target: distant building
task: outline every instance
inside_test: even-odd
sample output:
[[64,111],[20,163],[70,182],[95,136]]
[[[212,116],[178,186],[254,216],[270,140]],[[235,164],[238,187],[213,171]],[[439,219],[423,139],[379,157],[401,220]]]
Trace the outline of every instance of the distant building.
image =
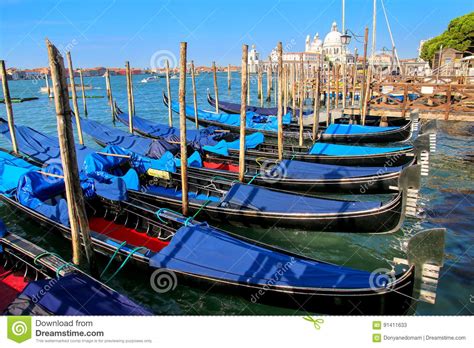
[[256,49],[255,45],[252,45],[252,47],[250,51],[248,56],[249,72],[252,73],[257,73],[259,64],[260,63],[259,58],[259,54]]
[[432,62],[432,68],[434,72],[438,73],[439,69],[439,74],[447,76],[452,75],[456,75],[456,72],[461,69],[462,64],[461,61],[464,55],[464,53],[455,49],[451,48],[443,48],[441,51],[441,58],[439,49],[434,55]]

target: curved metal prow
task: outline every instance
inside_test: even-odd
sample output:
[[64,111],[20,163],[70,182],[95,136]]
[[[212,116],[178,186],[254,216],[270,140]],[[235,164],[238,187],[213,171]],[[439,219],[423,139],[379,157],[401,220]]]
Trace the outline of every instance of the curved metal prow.
[[398,186],[398,189],[402,191],[404,202],[404,207],[403,207],[405,215],[411,217],[418,217],[418,211],[417,206],[418,194],[421,187],[421,165],[417,164],[404,168],[400,174]]
[[440,269],[444,264],[444,259],[445,237],[446,229],[442,228],[436,228],[422,231],[416,234],[409,240],[407,248],[407,259],[394,259],[395,263],[402,264],[411,265],[415,267],[415,280],[414,297],[424,302],[434,304],[436,299],[436,293]]
[[418,161],[421,165],[421,176],[428,176],[429,172],[429,162],[430,152],[432,151],[431,138],[431,134],[422,134],[416,138],[413,145],[415,154],[418,159]]
[[410,119],[412,123],[411,126],[411,132],[412,134],[417,131],[418,131],[419,127],[419,109],[414,109],[416,110],[411,111],[407,119]]
[[423,125],[422,124],[421,133],[424,134],[428,134],[429,136],[430,152],[436,152],[437,132],[437,120],[431,120]]

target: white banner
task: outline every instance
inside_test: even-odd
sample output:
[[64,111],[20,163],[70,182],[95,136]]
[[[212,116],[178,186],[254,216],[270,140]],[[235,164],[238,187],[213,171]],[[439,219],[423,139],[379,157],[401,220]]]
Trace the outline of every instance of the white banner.
[[260,316],[256,317],[242,316],[237,317],[163,316],[154,317],[0,317],[0,347],[26,347],[61,347],[65,346],[98,347],[124,345],[130,345],[148,347],[217,347],[222,348],[239,347],[315,347],[315,344],[326,344],[320,347],[348,345],[358,347],[425,347],[432,346],[446,347],[473,346],[473,317],[372,317],[368,316],[356,317],[313,316],[309,317]]

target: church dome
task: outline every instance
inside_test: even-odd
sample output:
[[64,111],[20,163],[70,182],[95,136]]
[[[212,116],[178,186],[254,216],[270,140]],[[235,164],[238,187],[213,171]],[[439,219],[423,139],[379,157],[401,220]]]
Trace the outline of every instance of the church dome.
[[341,35],[342,37],[342,35],[338,30],[336,22],[333,22],[331,30],[325,37],[324,42],[324,47],[331,47],[338,46],[338,47],[342,45]]
[[321,39],[320,41],[319,34],[318,32],[314,37],[313,39],[313,43],[314,47],[318,48],[321,47],[322,47],[323,43]]

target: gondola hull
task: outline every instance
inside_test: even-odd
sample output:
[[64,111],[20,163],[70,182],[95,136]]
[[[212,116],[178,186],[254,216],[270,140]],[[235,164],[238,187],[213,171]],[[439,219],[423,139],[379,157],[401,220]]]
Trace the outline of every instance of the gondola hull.
[[[305,311],[332,314],[351,315],[388,314],[397,315],[406,314],[410,307],[411,303],[409,296],[413,293],[414,273],[414,266],[409,266],[387,289],[371,288],[364,289],[308,288],[273,286],[269,284],[249,284],[243,281],[239,282],[193,274],[171,269],[161,269],[168,272],[172,272],[176,277],[178,284],[194,286],[207,291],[219,292],[242,297],[252,302],[282,307],[293,308]],[[23,206],[8,196],[0,195],[0,199],[9,206],[20,213],[38,224],[59,232],[66,238],[70,240],[70,229],[57,223],[28,208]],[[126,257],[126,252],[117,251],[117,246],[106,242],[106,238],[100,239],[96,233],[92,233],[92,243],[95,251],[102,255],[109,257],[117,252],[115,259],[122,262]],[[149,267],[149,258],[142,254],[136,253],[131,258],[130,266],[136,267],[148,278],[155,269]],[[260,244],[271,249],[282,252],[280,249]],[[294,254],[287,252],[289,256],[302,257]],[[124,271],[131,270],[127,267]]]

